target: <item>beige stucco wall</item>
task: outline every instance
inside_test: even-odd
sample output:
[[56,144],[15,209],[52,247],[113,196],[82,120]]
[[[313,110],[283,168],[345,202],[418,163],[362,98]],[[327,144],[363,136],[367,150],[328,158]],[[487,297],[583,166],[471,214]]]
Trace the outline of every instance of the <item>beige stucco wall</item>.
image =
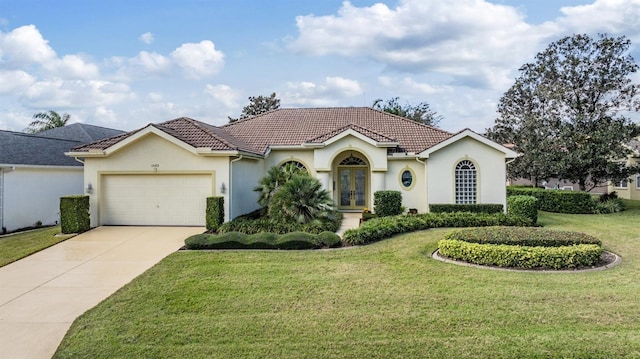
[[230,190],[231,196],[228,203],[230,218],[232,219],[240,215],[251,212],[259,208],[257,203],[258,193],[252,190],[258,185],[259,180],[265,175],[264,160],[242,159],[236,161],[232,161],[231,185]]
[[270,151],[268,156],[264,162],[264,169],[265,173],[270,168],[274,166],[279,166],[288,161],[295,160],[305,165],[310,172],[311,175],[315,177],[316,173],[314,163],[314,153],[313,149],[287,149],[285,150],[275,149]]
[[[408,210],[412,208],[416,208],[420,214],[428,211],[426,202],[427,192],[425,172],[425,164],[416,160],[414,157],[406,160],[388,160],[388,170],[385,174],[386,176],[385,181],[387,190],[396,190],[401,192],[403,205]],[[408,169],[413,173],[413,184],[409,187],[404,187],[401,182],[401,173]]]
[[431,154],[427,161],[427,185],[428,189],[427,198],[428,203],[455,203],[455,165],[463,160],[470,160],[475,164],[477,172],[477,203],[493,203],[502,204],[506,207],[506,193],[505,180],[506,168],[504,154],[470,137],[466,137]]
[[[635,200],[640,200],[640,188],[638,188],[636,179],[637,175],[634,175],[630,177],[626,188],[618,187],[618,183],[610,183],[607,188],[608,192],[615,191],[620,198]],[[640,158],[630,157],[627,161],[627,165],[636,165],[640,163]]]
[[169,174],[192,173],[210,173],[214,179],[211,194],[216,196],[220,195],[225,197],[225,219],[229,220],[229,191],[224,194],[220,193],[220,187],[223,181],[227,187],[230,183],[229,176],[229,157],[208,157],[196,155],[154,134],[150,133],[106,157],[92,158],[85,158],[84,187],[91,183],[94,189],[90,196],[91,227],[99,225],[99,203],[101,194],[101,176],[109,174],[145,174],[162,173]]
[[314,150],[314,164],[317,170],[331,170],[336,157],[347,151],[357,151],[364,155],[372,171],[386,171],[387,167],[387,152],[386,148],[379,148],[371,144],[353,136],[346,136],[322,148]]

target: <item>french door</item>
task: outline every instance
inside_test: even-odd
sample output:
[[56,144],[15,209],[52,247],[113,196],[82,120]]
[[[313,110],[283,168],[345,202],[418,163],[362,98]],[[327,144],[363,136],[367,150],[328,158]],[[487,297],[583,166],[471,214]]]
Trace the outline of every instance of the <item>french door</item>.
[[367,203],[367,167],[339,167],[339,191],[338,195],[339,201],[339,208],[348,210],[351,209],[362,209],[366,207]]

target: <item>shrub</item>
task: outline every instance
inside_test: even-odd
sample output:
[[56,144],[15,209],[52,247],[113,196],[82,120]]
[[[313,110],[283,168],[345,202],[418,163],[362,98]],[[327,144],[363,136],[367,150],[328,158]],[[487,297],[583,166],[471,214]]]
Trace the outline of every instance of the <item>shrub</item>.
[[600,246],[593,244],[581,244],[572,246],[552,247],[537,247],[470,243],[458,240],[445,239],[438,241],[439,253],[443,256],[453,259],[483,265],[529,269],[552,269],[575,268],[593,266],[600,262],[602,257],[602,250]]
[[383,191],[376,191],[374,194],[374,213],[380,217],[389,216],[393,216],[398,215],[402,213],[402,195],[400,191],[385,190]]
[[602,214],[607,214],[620,212],[625,210],[624,204],[622,200],[616,197],[605,201],[600,201],[596,203],[595,208],[595,213]]
[[576,191],[570,191],[550,190],[535,188],[524,188],[507,186],[507,196],[520,195],[525,195],[532,196],[538,199],[538,209],[550,212],[578,214],[583,214],[594,213],[594,202],[590,194],[586,192]]
[[456,230],[449,233],[444,238],[449,239],[481,244],[497,244],[529,246],[557,247],[564,246],[569,246],[581,244],[593,244],[601,246],[601,241],[598,239],[583,233],[566,231],[557,231],[540,228],[522,227],[486,227],[482,228],[473,228]]
[[89,196],[83,195],[76,195],[74,196],[65,196],[60,198],[61,232],[65,234],[76,233],[81,233],[90,229],[89,198]]
[[237,231],[249,234],[264,232],[268,232],[280,234],[297,231],[301,231],[316,234],[326,231],[334,232],[339,229],[342,221],[342,214],[338,212],[334,212],[332,218],[317,219],[305,224],[301,224],[294,221],[282,221],[266,217],[261,217],[259,210],[239,217],[229,222],[222,224],[218,229],[218,233],[224,233],[232,231]]
[[612,192],[602,194],[599,198],[599,202],[606,202],[613,199],[617,199],[619,198],[617,193],[616,191],[612,191]]
[[329,247],[338,247],[341,243],[340,237],[331,232],[326,232],[316,235],[303,232],[293,232],[283,235],[265,232],[248,235],[238,232],[228,232],[220,235],[206,234],[200,234],[189,237],[185,241],[185,246],[189,249],[288,249],[290,250],[313,249]]
[[523,226],[530,225],[530,221],[517,217],[510,217],[500,213],[491,214],[481,213],[456,212],[452,213],[432,213],[420,214],[413,216],[403,216],[383,217],[375,218],[363,223],[359,228],[347,230],[343,235],[343,242],[350,245],[362,245],[378,241],[392,236],[398,234],[420,230],[425,230],[430,228],[449,227],[470,227],[506,225],[511,226]]
[[206,229],[209,231],[217,231],[219,227],[224,221],[224,197],[207,197],[206,202]]
[[534,226],[537,222],[537,200],[534,196],[519,195],[515,195],[507,198],[507,211],[508,215],[521,217],[530,220]]
[[503,204],[430,204],[429,207],[430,212],[435,213],[444,213],[461,212],[484,213],[502,213],[504,209]]
[[322,186],[319,180],[304,173],[304,174],[293,175],[287,182],[278,188],[271,198],[267,212],[269,216],[277,220],[285,222],[292,221],[303,224],[319,219],[332,218],[335,212],[333,208],[333,201],[328,192]]

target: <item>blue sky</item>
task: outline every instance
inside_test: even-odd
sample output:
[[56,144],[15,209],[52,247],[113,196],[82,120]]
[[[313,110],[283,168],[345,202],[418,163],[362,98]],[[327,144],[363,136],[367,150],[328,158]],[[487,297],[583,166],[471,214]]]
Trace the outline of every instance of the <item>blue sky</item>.
[[183,116],[219,125],[227,123],[227,116],[238,117],[248,97],[276,92],[284,107],[370,106],[374,100],[399,96],[402,103],[426,102],[444,118],[439,126],[454,132],[467,127],[480,132],[492,125],[498,100],[513,82],[519,68],[555,39],[575,33],[625,35],[633,41],[632,56],[640,60],[640,0],[568,0],[550,1],[487,0],[319,1],[315,0],[261,1],[256,0],[218,1],[113,1],[79,0],[68,1],[0,0],[0,129],[23,131],[34,113],[51,110],[70,114],[73,121],[129,130]]

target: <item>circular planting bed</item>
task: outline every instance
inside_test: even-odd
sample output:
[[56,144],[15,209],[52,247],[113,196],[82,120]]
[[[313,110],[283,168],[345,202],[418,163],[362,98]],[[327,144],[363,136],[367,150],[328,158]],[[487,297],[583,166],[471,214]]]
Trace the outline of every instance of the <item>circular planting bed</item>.
[[549,270],[584,269],[610,265],[619,258],[615,255],[602,250],[600,239],[578,232],[556,231],[546,229],[526,227],[485,227],[458,230],[448,233],[445,238],[439,241],[437,255],[447,259],[485,266],[505,268],[535,270]]

